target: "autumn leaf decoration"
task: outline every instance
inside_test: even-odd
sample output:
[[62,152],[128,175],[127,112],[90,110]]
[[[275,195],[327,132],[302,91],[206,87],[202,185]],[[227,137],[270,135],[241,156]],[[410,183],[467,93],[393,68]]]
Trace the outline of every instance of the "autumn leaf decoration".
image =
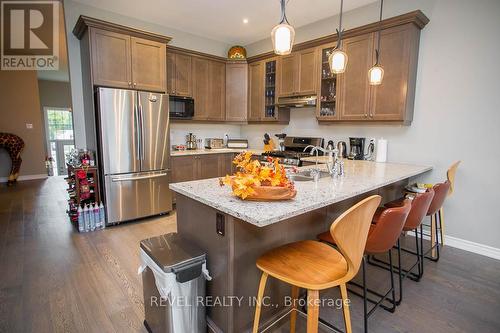
[[232,188],[234,194],[242,199],[248,198],[256,193],[255,188],[257,186],[262,186],[285,187],[293,190],[293,183],[287,177],[286,172],[283,166],[279,164],[279,160],[268,157],[268,165],[263,165],[257,160],[251,160],[252,154],[251,152],[242,152],[234,158],[233,163],[236,167],[237,171],[234,175],[227,175],[223,178],[220,179],[220,186],[226,185]]

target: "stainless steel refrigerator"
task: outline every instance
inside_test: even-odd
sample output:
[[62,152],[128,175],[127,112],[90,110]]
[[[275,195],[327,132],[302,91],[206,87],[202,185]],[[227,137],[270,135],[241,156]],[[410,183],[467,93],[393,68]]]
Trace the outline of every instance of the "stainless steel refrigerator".
[[97,131],[99,159],[104,190],[107,224],[113,224],[168,212],[172,210],[172,201],[169,187],[170,173],[169,124],[168,95],[157,93],[107,88],[98,88],[96,93],[97,97]]

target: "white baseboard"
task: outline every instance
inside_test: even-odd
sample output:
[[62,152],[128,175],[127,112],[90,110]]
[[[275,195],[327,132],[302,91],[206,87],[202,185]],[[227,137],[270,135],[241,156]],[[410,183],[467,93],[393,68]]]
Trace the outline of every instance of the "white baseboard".
[[[486,245],[462,239],[456,237],[444,235],[445,242],[445,246],[449,246],[470,252],[485,256],[498,260],[500,260],[500,249]],[[430,240],[430,237],[424,235],[424,239]],[[413,233],[408,233],[408,237],[409,236],[415,237]]]
[[[40,179],[44,179],[48,177],[47,174],[35,174],[33,175],[20,175],[17,180],[19,181],[32,180]],[[0,183],[4,183],[8,181],[8,177],[0,177]]]

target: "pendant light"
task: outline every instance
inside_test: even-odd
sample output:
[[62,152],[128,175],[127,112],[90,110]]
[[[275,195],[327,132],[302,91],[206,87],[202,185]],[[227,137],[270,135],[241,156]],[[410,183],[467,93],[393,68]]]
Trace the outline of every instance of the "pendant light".
[[342,51],[342,32],[343,34],[342,25],[343,4],[343,0],[341,0],[340,11],[339,24],[339,28],[336,30],[337,34],[337,45],[334,49],[330,55],[328,60],[331,72],[335,74],[339,74],[345,72],[348,60],[348,57],[346,53]]
[[376,55],[376,61],[374,65],[368,72],[369,84],[372,85],[379,85],[382,83],[384,72],[384,70],[379,63],[380,42],[381,34],[381,26],[383,7],[383,0],[381,0],[380,12],[379,25],[378,35],[377,48],[375,51]]
[[286,16],[285,10],[287,0],[280,0],[281,8],[281,19],[279,24],[273,28],[271,33],[274,53],[278,55],[286,55],[291,53],[293,45],[295,35],[295,31],[293,27],[289,23]]

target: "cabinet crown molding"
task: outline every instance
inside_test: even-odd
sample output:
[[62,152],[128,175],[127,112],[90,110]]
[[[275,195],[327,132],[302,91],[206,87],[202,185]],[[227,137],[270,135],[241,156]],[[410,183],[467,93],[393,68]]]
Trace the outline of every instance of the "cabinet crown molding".
[[143,30],[130,27],[94,18],[83,15],[80,15],[73,29],[72,33],[79,39],[81,39],[88,28],[91,27],[124,34],[127,34],[131,36],[142,38],[155,41],[166,44],[170,42],[172,38],[170,37]]
[[[416,10],[405,14],[385,19],[380,22],[375,22],[365,25],[347,30],[343,34],[343,39],[357,36],[378,31],[380,26],[382,30],[410,23],[412,23],[420,29],[423,29],[430,20],[421,10]],[[337,42],[337,34],[331,34],[294,45],[292,52],[294,52],[327,44]],[[272,51],[248,57],[247,60],[250,63],[273,57],[276,55]]]

